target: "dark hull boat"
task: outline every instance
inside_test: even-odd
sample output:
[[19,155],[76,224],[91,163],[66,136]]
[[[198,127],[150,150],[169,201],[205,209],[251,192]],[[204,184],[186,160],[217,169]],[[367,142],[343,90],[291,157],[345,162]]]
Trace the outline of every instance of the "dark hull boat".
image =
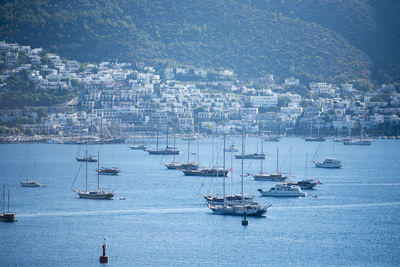
[[263,173],[259,173],[261,174],[256,174],[252,175],[254,178],[254,180],[267,181],[283,181],[287,179],[287,176],[283,176],[283,175],[279,173],[273,174]]
[[179,155],[179,150],[171,149],[164,149],[160,150],[145,150],[151,155]]
[[216,176],[223,177],[227,177],[229,173],[229,170],[226,170],[214,168],[204,168],[206,169],[194,170],[182,170],[185,176],[207,176],[218,177]]
[[237,159],[264,159],[266,158],[266,154],[262,153],[253,153],[251,154],[246,154],[243,156],[240,154],[235,155],[233,156]]
[[85,157],[85,156],[83,157],[76,157],[76,160],[79,162],[97,162],[97,158],[96,158],[92,156]]
[[290,185],[297,186],[301,188],[302,189],[314,189],[314,187],[321,183],[319,180],[307,179],[305,180],[298,181],[294,182],[290,181],[285,182],[285,184]]
[[307,137],[303,139],[306,141],[311,141],[324,142],[325,140],[325,138],[321,137]]
[[198,170],[199,164],[200,163],[195,162],[183,163],[171,162],[173,163],[165,164],[164,164],[168,169],[181,170]]
[[101,175],[116,175],[121,171],[117,168],[113,167],[109,168],[105,168],[103,167],[99,169],[96,169],[97,172]]

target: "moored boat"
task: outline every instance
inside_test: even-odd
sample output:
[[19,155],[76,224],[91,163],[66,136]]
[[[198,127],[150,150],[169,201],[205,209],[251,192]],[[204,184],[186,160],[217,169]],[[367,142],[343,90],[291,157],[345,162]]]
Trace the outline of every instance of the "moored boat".
[[26,187],[40,187],[43,185],[38,182],[34,180],[29,180],[31,181],[23,181],[19,182],[21,183],[21,186]]
[[8,190],[8,210],[6,213],[5,208],[5,200],[6,196],[5,189],[5,185],[3,185],[2,200],[2,212],[0,215],[0,221],[7,222],[14,222],[18,221],[16,219],[15,213],[10,212],[9,206],[10,200],[10,193]]
[[341,161],[333,158],[326,158],[324,161],[320,162],[313,161],[313,162],[317,168],[341,168],[343,165]]
[[262,196],[275,197],[303,197],[307,196],[307,193],[303,192],[300,188],[299,186],[290,185],[282,184],[277,184],[268,190],[258,189],[258,190]]

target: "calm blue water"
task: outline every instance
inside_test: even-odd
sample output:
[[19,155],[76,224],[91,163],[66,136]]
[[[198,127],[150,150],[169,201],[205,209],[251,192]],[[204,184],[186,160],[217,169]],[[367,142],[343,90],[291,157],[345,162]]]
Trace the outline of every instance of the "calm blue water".
[[[299,178],[303,178],[305,171],[306,152],[308,156],[307,174],[322,181],[321,187],[308,193],[319,197],[280,199],[258,197],[257,188],[270,188],[274,183],[253,181],[251,177],[245,177],[245,192],[255,194],[262,204],[272,204],[265,218],[249,218],[249,227],[242,227],[240,217],[213,215],[204,205],[202,194],[221,192],[221,178],[186,177],[178,171],[168,170],[161,164],[170,162],[173,157],[151,156],[144,152],[130,150],[127,145],[101,145],[88,147],[90,154],[101,153],[101,165],[108,166],[114,165],[123,170],[119,176],[101,176],[101,187],[114,189],[118,195],[112,200],[80,200],[70,188],[81,163],[74,161],[79,147],[70,145],[30,144],[0,145],[1,184],[6,184],[11,191],[11,210],[17,212],[18,222],[13,224],[0,223],[0,266],[98,266],[103,238],[107,238],[107,254],[110,258],[109,266],[261,266],[269,265],[286,266],[346,265],[365,266],[399,266],[400,259],[400,142],[392,140],[378,140],[369,147],[345,146],[339,143],[326,142],[318,159],[333,155],[344,163],[343,169],[334,170],[313,168],[311,160],[319,144],[292,138],[286,138],[277,143],[264,143],[264,149],[268,154],[268,158],[264,163],[264,170],[272,171],[276,170],[276,146],[279,145],[279,159],[282,172],[291,172]],[[222,166],[222,153],[213,151],[222,151],[222,139],[204,139],[199,142],[200,160],[203,166],[210,166],[213,160]],[[233,161],[233,176],[227,179],[227,192],[240,192],[240,160],[231,160],[231,154],[227,153],[226,165],[230,168]],[[39,188],[22,188],[18,182],[26,179],[27,166],[32,177],[48,186]],[[96,162],[89,165],[89,188],[96,188],[97,182],[95,172]],[[260,169],[260,161],[245,161],[245,172],[253,173]],[[246,152],[255,152],[257,144],[256,138],[247,138],[246,143]],[[73,188],[84,189],[84,165]],[[177,140],[177,146],[184,152],[176,160],[186,160],[187,143]],[[191,151],[197,152],[199,146],[195,142],[191,144]],[[240,139],[229,139],[227,145],[234,141],[240,147]],[[290,165],[289,154],[292,146],[292,159]],[[190,160],[197,160],[197,156],[192,155]],[[30,155],[26,163],[27,150]]]

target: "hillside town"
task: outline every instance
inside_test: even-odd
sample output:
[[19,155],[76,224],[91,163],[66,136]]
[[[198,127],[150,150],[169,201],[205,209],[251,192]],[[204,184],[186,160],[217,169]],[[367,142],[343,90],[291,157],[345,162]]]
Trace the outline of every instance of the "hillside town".
[[177,134],[199,134],[210,135],[226,133],[235,134],[239,133],[244,125],[247,133],[257,135],[345,136],[350,135],[389,136],[397,137],[400,124],[400,88],[396,85],[382,85],[367,89],[360,85],[363,81],[354,81],[337,84],[333,84],[323,81],[304,82],[294,77],[287,77],[279,81],[271,74],[266,77],[243,80],[239,80],[232,70],[176,67],[167,67],[160,69],[139,62],[134,64],[113,62],[89,63],[85,64],[62,58],[56,54],[46,52],[42,49],[1,41],[0,46],[0,92],[4,98],[7,94],[18,94],[18,88],[10,92],[11,77],[19,77],[19,73],[26,73],[28,81],[24,81],[36,93],[49,93],[61,91],[69,91],[73,97],[63,102],[45,106],[0,107],[0,132],[3,142],[13,142],[44,138],[57,137],[59,141],[87,137],[123,139],[139,133],[153,136],[158,129],[163,132],[170,128]]

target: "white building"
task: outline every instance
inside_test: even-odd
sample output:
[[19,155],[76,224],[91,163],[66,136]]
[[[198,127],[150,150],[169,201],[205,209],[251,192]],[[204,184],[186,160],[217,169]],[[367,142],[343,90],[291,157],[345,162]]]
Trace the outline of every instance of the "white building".
[[258,96],[252,96],[250,97],[250,101],[253,107],[264,107],[268,108],[269,107],[276,106],[278,102],[278,94],[270,94],[272,95]]

